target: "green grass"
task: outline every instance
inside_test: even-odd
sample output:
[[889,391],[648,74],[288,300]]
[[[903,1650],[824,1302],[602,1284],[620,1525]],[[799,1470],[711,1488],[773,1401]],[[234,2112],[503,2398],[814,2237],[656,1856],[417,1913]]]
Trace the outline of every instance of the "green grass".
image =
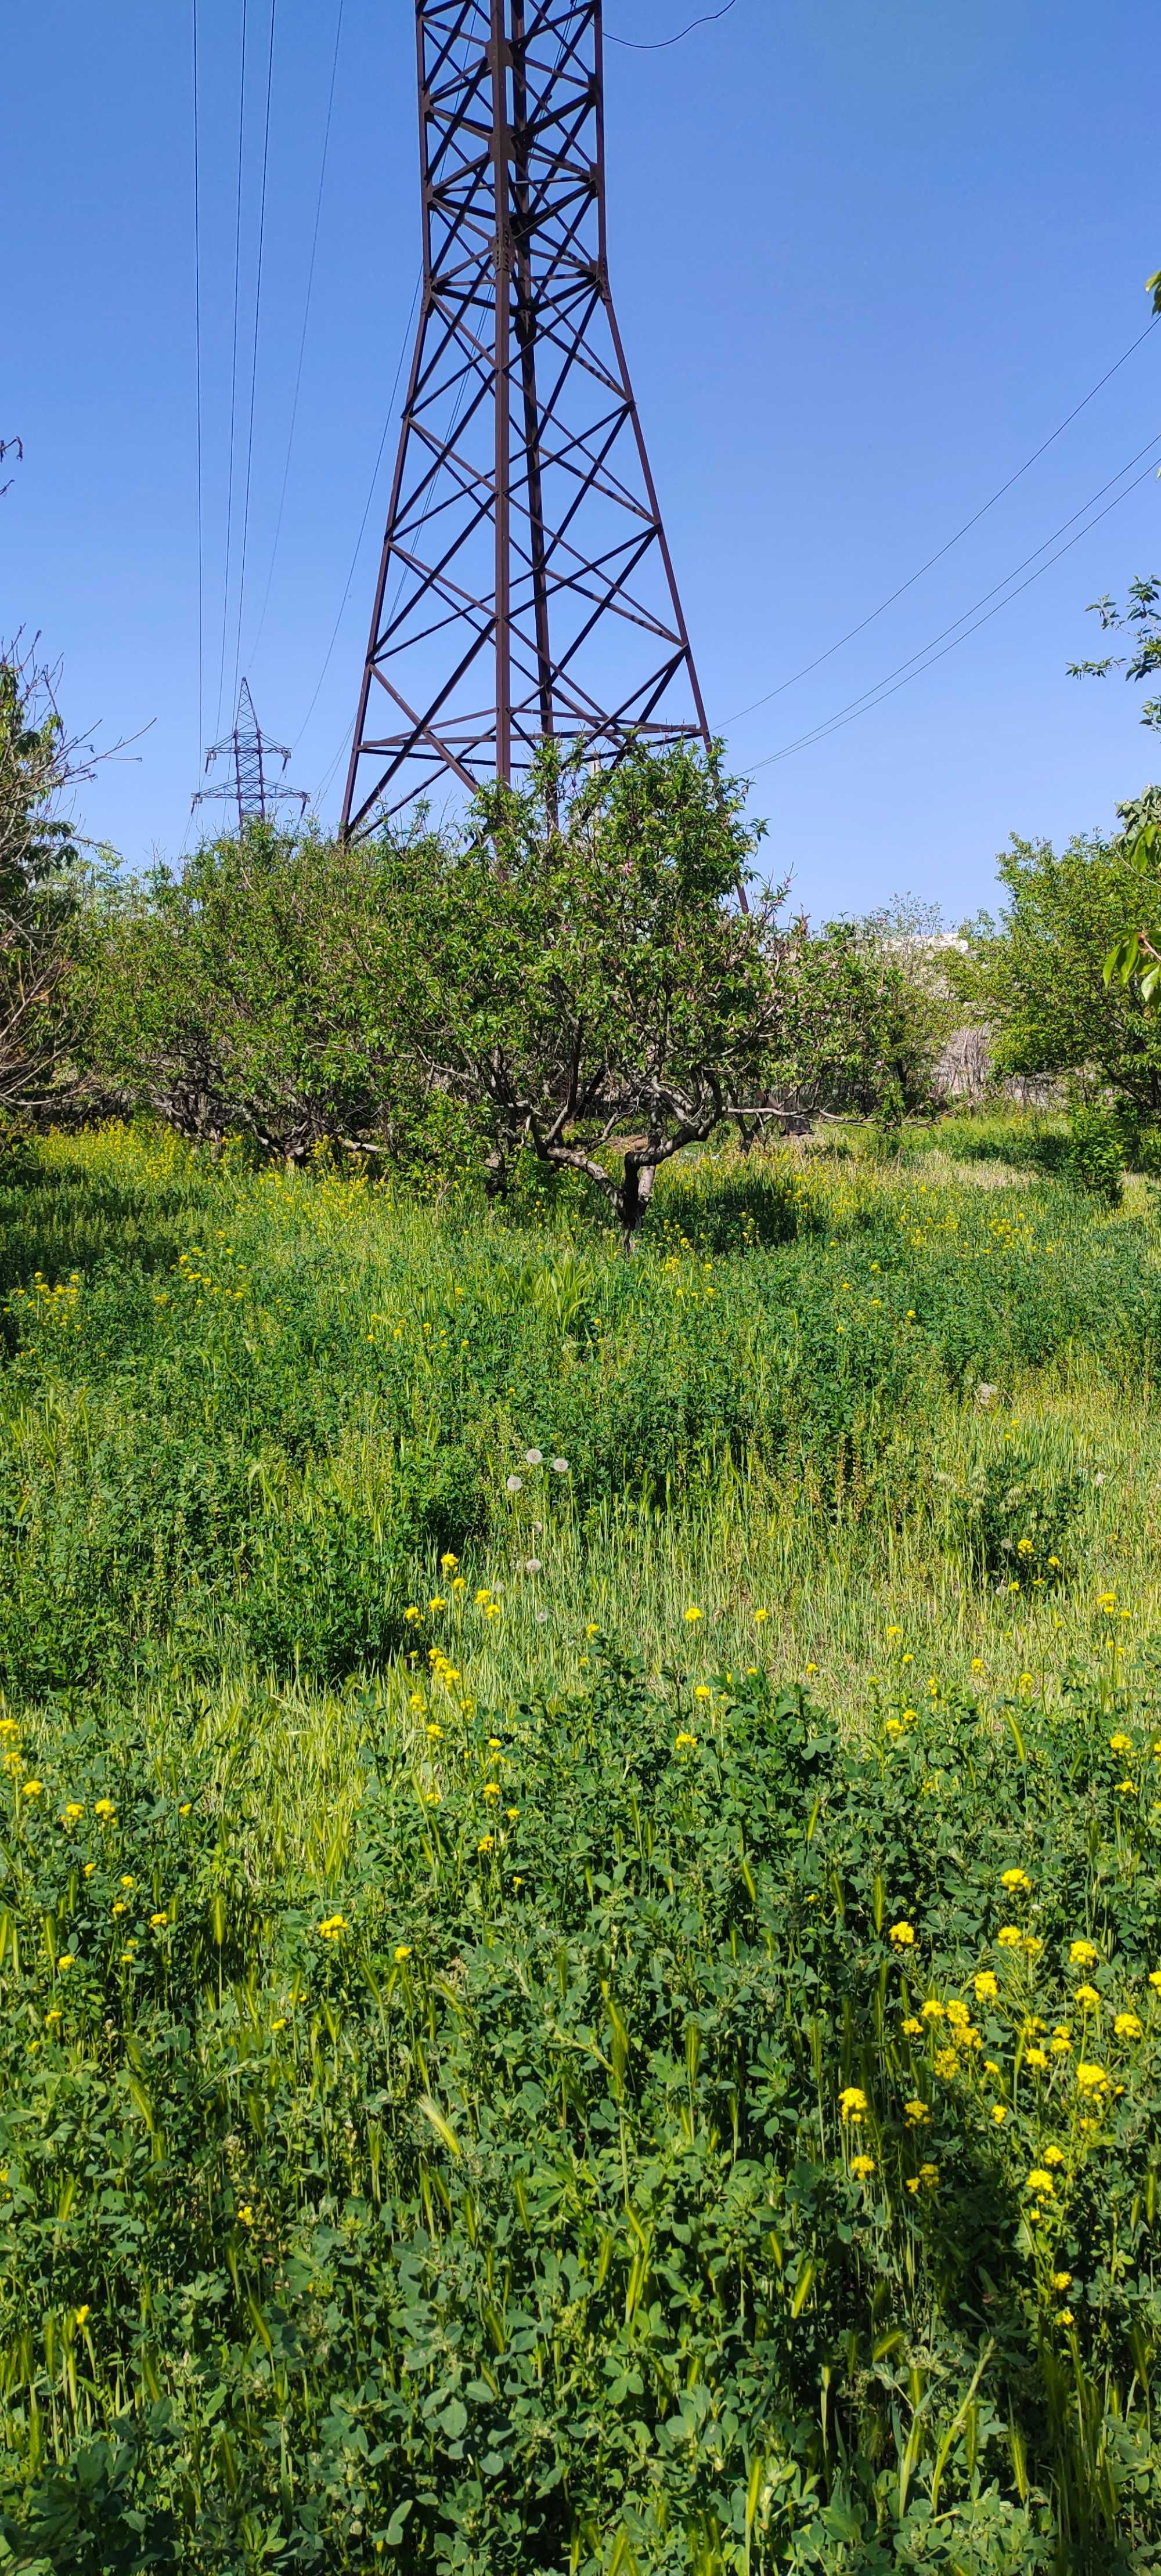
[[[1154,2282],[1158,1878],[1153,1760],[1161,1231],[1144,1181],[1111,1214],[1046,1176],[964,1152],[958,1121],[899,1166],[840,1150],[708,1155],[664,1175],[641,1254],[625,1262],[581,1199],[524,1181],[508,1212],[410,1204],[361,1175],[255,1173],[142,1130],[50,1138],[2,1167],[7,1359],[0,1386],[0,1656],[8,1763],[0,1884],[0,2539],[19,2570],[411,2566],[485,2576],[784,2569],[1145,2570],[1161,2548],[1150,2389],[1161,2319]],[[961,1999],[982,2035],[940,2076],[934,2051]],[[1096,2005],[1076,2005],[1071,1940],[1093,1939]],[[1033,2076],[1034,2017],[1070,2038]],[[902,2026],[926,1995],[945,2007],[919,2041]]]

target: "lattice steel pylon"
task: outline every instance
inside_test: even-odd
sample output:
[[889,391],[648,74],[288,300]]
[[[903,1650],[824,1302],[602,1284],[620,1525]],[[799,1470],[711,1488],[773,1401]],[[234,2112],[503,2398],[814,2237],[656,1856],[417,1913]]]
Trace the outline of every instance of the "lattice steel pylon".
[[606,263],[601,0],[414,0],[419,81],[424,283],[343,805],[342,832],[357,837],[442,782],[471,790],[489,779],[518,780],[545,736],[614,759],[632,741],[708,740],[705,712],[609,288]]
[[197,790],[191,801],[191,812],[203,801],[236,801],[240,836],[248,821],[272,817],[283,801],[299,801],[301,814],[309,801],[309,792],[269,781],[266,774],[267,762],[272,758],[280,759],[284,771],[291,756],[290,748],[276,743],[260,731],[247,679],[241,679],[235,723],[230,733],[206,751],[205,773],[217,758],[229,758],[233,774],[214,787]]

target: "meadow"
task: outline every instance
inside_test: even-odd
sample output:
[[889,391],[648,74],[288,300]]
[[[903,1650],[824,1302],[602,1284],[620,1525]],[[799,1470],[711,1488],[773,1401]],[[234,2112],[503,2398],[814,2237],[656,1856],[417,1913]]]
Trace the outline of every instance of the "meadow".
[[797,2570],[1144,2570],[1161,2564],[1161,2489],[1150,2399],[1161,2334],[1154,2266],[1161,2060],[1155,1374],[1161,1338],[1161,1224],[1144,1178],[1112,1209],[1067,1185],[1051,1121],[946,1120],[892,1160],[852,1133],[770,1151],[708,1153],[662,1174],[638,1254],[625,1259],[579,1191],[522,1173],[505,1208],[456,1192],[422,1205],[361,1167],[262,1172],[229,1147],[216,1162],[147,1127],[51,1136],[5,1154],[0,1649],[6,1789],[0,1884],[0,2568],[415,2568],[488,2576]]

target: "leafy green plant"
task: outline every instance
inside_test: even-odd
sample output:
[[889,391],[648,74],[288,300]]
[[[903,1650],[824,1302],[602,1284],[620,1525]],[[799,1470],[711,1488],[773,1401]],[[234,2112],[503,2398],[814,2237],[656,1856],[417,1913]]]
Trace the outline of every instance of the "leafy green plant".
[[1114,1113],[1095,1105],[1083,1105],[1072,1113],[1067,1167],[1079,1186],[1113,1206],[1119,1205],[1122,1194],[1123,1131]]
[[1042,1459],[1033,1450],[1012,1444],[989,1456],[978,1457],[960,1483],[947,1479],[955,1544],[975,1580],[999,1585],[1005,1596],[1031,1598],[1038,1590],[1062,1590],[1072,1566],[1071,1540],[1084,1495],[1084,1477],[1079,1473],[1046,1476]]
[[938,2516],[947,2567],[1141,2565],[1157,2544],[1157,2450],[1147,2392],[1157,2353],[1158,1845],[1146,1794],[1158,1695],[1149,1663],[1120,1677],[1109,1648],[1053,1702],[1024,1687],[1005,1705],[909,1680],[903,1638],[852,1739],[761,1669],[653,1684],[595,1641],[582,1689],[498,1709],[477,1706],[444,1655],[399,1725],[369,1695],[325,1728],[348,1791],[340,1809],[316,1747],[298,1797],[280,1766],[302,1723],[295,1702],[243,1723],[105,1712],[5,1724],[0,2160],[3,2535],[18,2567],[366,2565],[369,2555],[467,2571],[824,2569],[915,2558]]
[[1156,880],[1141,874],[1128,841],[1078,837],[1059,855],[1048,844],[1015,841],[998,868],[1009,902],[997,920],[985,915],[968,927],[966,953],[949,955],[947,972],[965,1010],[992,1030],[995,1071],[1024,1077],[1071,1076],[1097,1101],[1104,1092],[1153,1119],[1161,1109],[1161,1026],[1134,981],[1121,982],[1103,973],[1111,942],[1144,931],[1149,939],[1161,936],[1161,917]]

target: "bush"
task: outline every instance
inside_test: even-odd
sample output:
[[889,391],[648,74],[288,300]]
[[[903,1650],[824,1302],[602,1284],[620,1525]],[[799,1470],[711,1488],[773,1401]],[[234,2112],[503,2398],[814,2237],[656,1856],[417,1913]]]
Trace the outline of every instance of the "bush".
[[1093,1106],[1074,1109],[1071,1120],[1067,1169],[1076,1184],[1113,1207],[1119,1204],[1123,1193],[1122,1174],[1124,1143],[1121,1124],[1111,1111]]

